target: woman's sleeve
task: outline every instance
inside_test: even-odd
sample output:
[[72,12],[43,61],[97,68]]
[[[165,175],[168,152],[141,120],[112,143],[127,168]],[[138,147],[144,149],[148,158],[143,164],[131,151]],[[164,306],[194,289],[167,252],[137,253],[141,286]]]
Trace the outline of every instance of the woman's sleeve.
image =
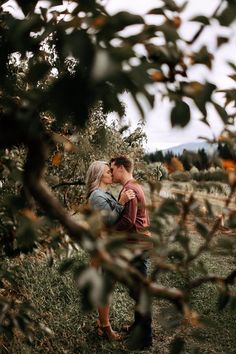
[[100,195],[96,195],[96,197],[91,199],[90,202],[94,209],[104,211],[104,221],[106,225],[110,226],[116,223],[118,220],[124,208],[124,207],[115,200],[110,200],[109,197],[107,198]]
[[114,201],[114,204],[112,201],[113,206],[112,204],[112,210],[115,211],[118,215],[122,215],[121,214],[124,209],[124,206],[120,204],[116,201]]
[[90,199],[90,203],[94,209],[99,210],[109,210],[107,211],[111,210],[111,208],[106,198],[102,196],[99,195],[95,197]]

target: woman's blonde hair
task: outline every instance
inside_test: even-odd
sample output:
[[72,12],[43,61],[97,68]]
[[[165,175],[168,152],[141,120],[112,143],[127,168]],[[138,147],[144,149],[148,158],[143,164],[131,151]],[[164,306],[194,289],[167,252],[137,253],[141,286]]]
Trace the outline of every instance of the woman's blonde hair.
[[98,188],[104,171],[104,167],[107,165],[109,166],[108,162],[104,161],[94,161],[89,167],[86,176],[86,195],[88,199],[89,197],[89,196],[94,190]]

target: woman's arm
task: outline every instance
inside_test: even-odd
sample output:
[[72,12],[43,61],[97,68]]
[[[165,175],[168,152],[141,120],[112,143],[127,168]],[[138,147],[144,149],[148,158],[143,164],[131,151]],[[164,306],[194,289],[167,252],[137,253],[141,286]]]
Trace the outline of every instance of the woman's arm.
[[114,197],[107,193],[103,193],[105,194],[103,195],[99,193],[94,193],[89,200],[90,204],[94,209],[103,211],[104,217],[104,221],[106,225],[110,226],[117,222],[124,208],[124,206],[123,206],[116,201]]

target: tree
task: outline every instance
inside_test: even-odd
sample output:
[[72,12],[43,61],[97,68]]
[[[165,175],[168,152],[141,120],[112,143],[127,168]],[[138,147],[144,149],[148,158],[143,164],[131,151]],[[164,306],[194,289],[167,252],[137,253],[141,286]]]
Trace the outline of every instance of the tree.
[[190,155],[189,150],[188,152],[185,148],[184,150],[181,156],[180,155],[180,160],[182,163],[185,170],[188,171],[191,169],[192,165],[192,159]]
[[207,154],[204,148],[203,149],[199,149],[198,151],[199,159],[200,157],[201,169],[204,170],[205,170],[209,168],[209,159]]
[[164,158],[163,153],[161,150],[157,150],[157,151],[149,153],[146,153],[144,157],[145,161],[152,163],[157,162],[164,162]]
[[[223,283],[224,307],[229,298],[234,298],[229,289],[236,276],[235,270],[225,277],[209,275],[203,266],[203,277],[192,279],[187,276],[185,289],[164,288],[155,283],[156,273],[161,269],[184,272],[188,274],[194,263],[203,252],[209,250],[211,241],[220,223],[219,217],[210,228],[196,221],[196,227],[203,239],[203,243],[195,253],[190,251],[185,223],[187,215],[196,205],[193,197],[177,206],[175,201],[165,201],[155,212],[152,222],[157,254],[159,245],[164,247],[160,237],[167,215],[178,218],[178,228],[172,228],[171,239],[180,246],[182,251],[174,254],[168,248],[170,241],[165,242],[166,251],[157,257],[150,283],[146,283],[144,279],[131,268],[123,267],[114,261],[118,255],[110,254],[120,248],[120,243],[112,240],[98,247],[93,229],[88,221],[85,227],[83,222],[76,222],[62,206],[45,182],[44,169],[50,150],[55,144],[55,134],[67,124],[82,131],[89,120],[91,110],[100,103],[104,114],[114,111],[122,117],[125,111],[120,96],[122,92],[129,91],[143,118],[144,110],[141,96],[152,107],[154,103],[154,94],[151,88],[160,87],[161,96],[169,99],[173,107],[170,116],[172,126],[184,127],[191,119],[191,104],[202,113],[202,121],[208,124],[207,105],[213,105],[225,125],[232,124],[235,118],[234,113],[228,112],[227,105],[236,103],[236,93],[234,88],[222,91],[226,100],[226,106],[220,105],[213,94],[219,89],[209,81],[202,82],[192,81],[188,76],[190,69],[200,64],[211,69],[214,57],[206,45],[197,50],[192,47],[206,27],[218,22],[222,26],[230,26],[236,18],[236,4],[234,0],[221,1],[215,12],[210,17],[198,16],[191,20],[199,25],[199,29],[191,40],[186,40],[180,35],[181,15],[186,3],[179,5],[171,0],[160,2],[160,6],[150,11],[147,15],[161,18],[161,23],[148,24],[144,17],[126,12],[109,15],[100,1],[90,0],[73,1],[74,7],[55,11],[54,4],[63,5],[63,1],[48,1],[48,8],[40,5],[38,1],[17,1],[17,3],[23,14],[21,18],[17,18],[6,9],[7,1],[1,1],[0,16],[0,140],[2,173],[14,164],[17,183],[23,185],[23,196],[16,193],[16,199],[10,200],[5,210],[10,210],[12,223],[16,217],[22,219],[18,235],[32,245],[38,236],[37,216],[31,206],[32,198],[53,221],[58,220],[72,240],[91,253],[97,252],[104,264],[116,278],[130,287],[136,287],[142,299],[154,296],[168,299],[176,304],[186,320],[190,323],[194,315],[188,301],[190,292],[204,282]],[[12,334],[15,323],[21,323],[20,328],[27,332],[27,305],[23,306],[18,313],[17,322],[12,310],[17,304],[9,304],[7,299],[2,299],[1,311],[4,317],[8,313],[10,320],[2,323],[3,331]],[[103,139],[105,132],[101,126],[93,135],[93,143],[99,145]],[[132,25],[140,25],[140,30],[136,35],[126,36],[122,31]],[[13,152],[14,147],[22,147],[22,166],[17,165],[16,157]],[[88,274],[88,283],[84,284],[83,290],[85,294],[93,287],[96,279]],[[14,59],[23,64],[20,77],[14,70]],[[11,277],[5,265],[2,269],[3,278],[11,282]],[[49,130],[45,121],[48,111],[54,122]],[[234,192],[235,180],[233,180],[231,191],[225,206],[227,208]],[[233,143],[236,135],[227,129],[227,139]],[[229,37],[218,37],[218,46],[228,41]],[[229,64],[233,72],[231,76],[235,77],[236,66],[232,63]],[[232,226],[235,216],[231,211],[228,215]],[[135,48],[142,46],[145,54],[139,54]],[[129,145],[133,144],[133,137],[125,139]],[[154,44],[157,36],[162,44]],[[7,230],[3,229],[1,235],[7,234]],[[140,307],[144,303],[140,299]]]
[[168,169],[169,173],[172,173],[177,171],[182,172],[184,171],[184,169],[183,165],[180,160],[176,157],[172,157],[169,164],[168,165]]

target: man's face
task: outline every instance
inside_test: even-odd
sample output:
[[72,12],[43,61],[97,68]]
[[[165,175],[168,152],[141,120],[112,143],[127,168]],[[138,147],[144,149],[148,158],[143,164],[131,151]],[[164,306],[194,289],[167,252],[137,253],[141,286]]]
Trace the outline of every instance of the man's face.
[[112,179],[113,183],[119,183],[121,182],[122,172],[123,171],[122,166],[116,166],[114,162],[112,162],[110,166],[110,168],[112,175]]

